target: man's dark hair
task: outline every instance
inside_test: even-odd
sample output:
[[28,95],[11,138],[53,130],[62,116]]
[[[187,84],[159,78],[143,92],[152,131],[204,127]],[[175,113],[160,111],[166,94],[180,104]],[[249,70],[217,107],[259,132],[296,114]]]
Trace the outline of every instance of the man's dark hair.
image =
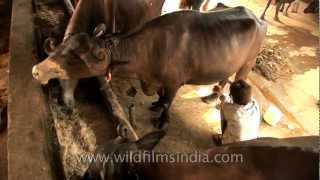
[[230,93],[234,102],[235,103],[240,105],[244,105],[248,104],[251,100],[251,86],[243,80],[238,80],[234,82],[233,82],[230,87]]

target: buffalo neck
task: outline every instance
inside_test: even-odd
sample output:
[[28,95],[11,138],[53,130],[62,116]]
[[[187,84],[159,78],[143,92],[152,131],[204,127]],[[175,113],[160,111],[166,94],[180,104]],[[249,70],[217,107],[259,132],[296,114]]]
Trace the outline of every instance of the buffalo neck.
[[138,70],[141,65],[141,61],[142,57],[141,49],[144,49],[144,44],[142,39],[137,36],[131,36],[129,37],[119,38],[117,44],[113,46],[111,50],[112,54],[112,60],[114,63],[114,68],[120,68],[129,73],[138,73]]

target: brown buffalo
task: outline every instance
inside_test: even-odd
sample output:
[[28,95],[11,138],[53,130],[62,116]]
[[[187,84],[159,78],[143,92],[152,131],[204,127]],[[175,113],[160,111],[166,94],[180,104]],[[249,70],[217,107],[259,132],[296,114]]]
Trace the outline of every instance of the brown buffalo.
[[[44,61],[33,68],[33,76],[44,84],[51,78],[80,78],[106,74],[107,68],[114,69],[120,69],[124,72],[135,73],[142,83],[142,89],[146,95],[152,95],[158,93],[160,99],[151,106],[151,110],[163,109],[157,128],[165,127],[169,119],[169,108],[179,88],[185,84],[210,84],[225,80],[236,72],[236,79],[245,79],[254,65],[266,33],[266,23],[256,18],[251,11],[243,7],[237,7],[221,11],[202,13],[195,11],[182,11],[164,15],[149,22],[143,27],[123,36],[109,37],[104,41],[97,38],[92,38],[86,34],[77,34],[69,38]],[[75,66],[73,62],[79,59],[83,60]]]
[[[195,156],[199,157],[188,161],[185,157],[183,161],[177,162],[178,158],[173,157],[168,154],[162,154],[155,152],[149,152],[159,143],[164,134],[163,130],[156,132],[152,132],[136,142],[112,143],[108,143],[98,149],[95,155],[104,155],[110,159],[103,161],[93,161],[84,176],[78,179],[89,180],[98,180],[102,179],[107,180],[124,180],[129,179],[136,180],[140,179],[167,180],[229,180],[233,179],[240,180],[299,180],[303,179],[314,180],[318,178],[318,151],[319,149],[318,144],[319,136],[314,136],[300,137],[283,139],[269,138],[264,138],[225,145],[221,147],[214,147],[201,154],[203,158],[199,158],[200,153]],[[127,152],[141,153],[145,158],[145,163],[141,157],[136,163],[129,160],[116,160],[120,155],[131,154]],[[155,161],[149,160],[154,159]]]
[[[64,40],[74,34],[86,32],[87,33],[91,33],[97,25],[102,23],[106,25],[105,28],[105,33],[125,33],[132,29],[136,28],[141,25],[145,23],[145,22],[161,15],[161,11],[164,1],[164,0],[93,0],[81,0],[75,1],[77,5],[73,14],[69,22],[66,30]],[[71,108],[74,104],[74,91],[76,87],[78,82],[78,78],[65,80],[60,79],[61,84],[63,88],[63,98],[65,103]],[[45,46],[45,50],[49,56],[52,51],[54,42],[52,41],[46,41]],[[75,59],[74,63],[82,63],[76,60]]]

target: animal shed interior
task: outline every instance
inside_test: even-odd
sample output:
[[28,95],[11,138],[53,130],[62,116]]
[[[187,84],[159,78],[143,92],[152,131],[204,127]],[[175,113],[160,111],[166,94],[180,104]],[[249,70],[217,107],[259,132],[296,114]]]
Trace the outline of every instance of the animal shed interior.
[[[53,121],[52,122],[56,132],[59,145],[59,152],[64,171],[67,178],[71,178],[74,175],[82,175],[87,168],[89,164],[81,164],[77,158],[81,154],[95,151],[96,147],[104,143],[115,136],[115,126],[109,112],[101,100],[100,92],[97,83],[94,79],[87,79],[80,83],[76,91],[76,96],[77,102],[76,109],[71,112],[62,105],[60,97],[61,90],[56,82],[51,82],[46,91]],[[213,105],[201,104],[197,92],[194,87],[187,86],[180,91],[180,95],[173,107],[171,129],[177,129],[174,131],[170,131],[165,139],[157,146],[156,150],[160,151],[183,152],[191,152],[197,149],[203,151],[207,149],[212,145],[211,136],[213,132],[219,132],[218,123],[217,119],[203,121],[204,116],[208,116],[213,117],[212,107]],[[139,84],[136,80],[115,78],[112,82],[112,86],[120,101],[124,108],[129,104],[134,103],[136,108],[136,119],[138,119],[137,130],[138,134],[142,135],[154,130],[150,119],[157,117],[159,113],[150,112],[147,108],[156,97],[145,97],[139,88]],[[67,11],[62,3],[55,3],[35,0],[36,4],[35,12],[36,14],[35,22],[37,29],[37,41],[38,57],[40,61],[45,56],[41,49],[44,39],[49,36],[53,36],[61,39],[69,17]],[[286,65],[279,60],[276,48],[266,46],[274,52],[266,52],[267,55],[261,55],[261,59],[268,55],[273,57],[277,56],[276,60],[281,67]],[[126,90],[129,88],[128,81],[139,90],[135,98],[126,95]],[[264,69],[257,65],[260,72],[271,79],[278,77],[272,75],[272,71],[270,74],[270,66],[266,65]],[[193,117],[192,120],[183,121],[187,116]],[[95,88],[86,88],[88,87],[97,87]]]

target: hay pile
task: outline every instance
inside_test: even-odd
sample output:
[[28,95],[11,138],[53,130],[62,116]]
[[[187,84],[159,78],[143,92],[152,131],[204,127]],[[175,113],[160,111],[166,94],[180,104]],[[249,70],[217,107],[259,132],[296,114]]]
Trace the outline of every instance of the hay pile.
[[65,174],[67,179],[71,179],[73,175],[82,176],[88,167],[90,162],[84,162],[80,159],[82,155],[90,153],[94,153],[96,149],[96,137],[92,129],[88,125],[86,121],[79,112],[76,108],[71,114],[66,112],[63,107],[58,105],[54,103],[50,103],[50,107],[52,115],[54,120],[54,124],[56,131],[60,147],[61,158],[64,169]]
[[258,73],[260,74],[268,80],[275,81],[280,78],[284,78],[293,72],[292,71],[289,66],[288,59],[286,53],[282,50],[280,46],[271,44],[266,44],[262,47],[262,51],[259,54],[257,58],[256,64],[253,70]]

